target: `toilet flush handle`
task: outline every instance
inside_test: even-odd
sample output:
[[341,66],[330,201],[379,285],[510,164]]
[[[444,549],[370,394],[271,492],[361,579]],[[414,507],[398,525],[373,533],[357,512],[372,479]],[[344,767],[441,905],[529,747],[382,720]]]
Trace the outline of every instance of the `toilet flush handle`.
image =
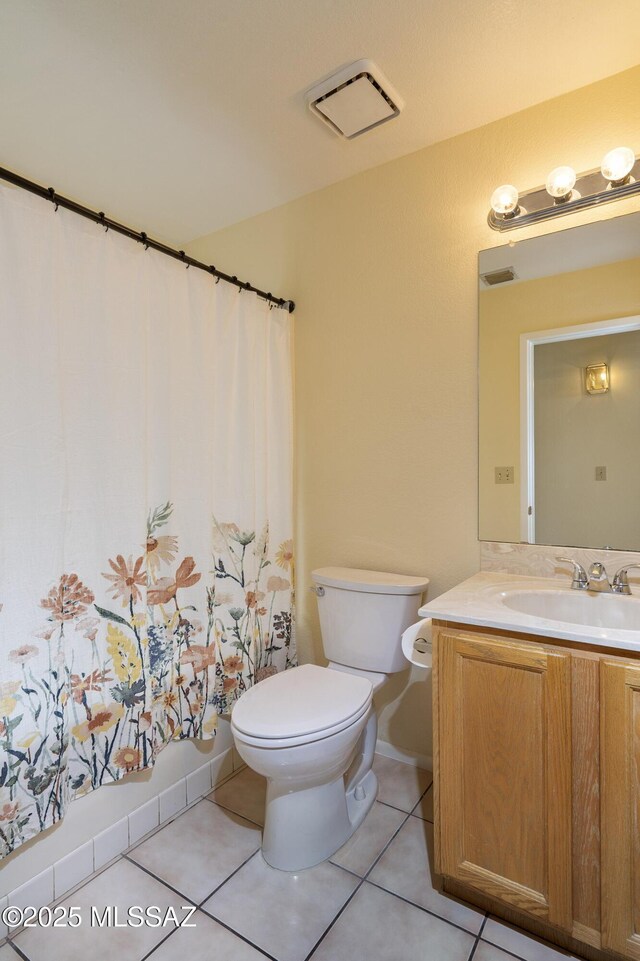
[[325,594],[325,588],[322,586],[318,586],[312,585],[308,588],[313,592],[319,597],[323,597]]

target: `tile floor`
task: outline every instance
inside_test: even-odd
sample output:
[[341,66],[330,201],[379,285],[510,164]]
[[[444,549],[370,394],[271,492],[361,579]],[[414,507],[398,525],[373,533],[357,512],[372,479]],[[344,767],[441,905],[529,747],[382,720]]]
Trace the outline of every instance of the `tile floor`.
[[[359,830],[331,860],[299,874],[280,873],[267,866],[259,852],[265,788],[263,779],[246,768],[108,866],[60,903],[81,907],[83,925],[78,928],[36,928],[22,931],[0,950],[0,961],[160,961],[259,961],[265,957],[278,961],[495,961],[565,961],[572,957],[439,892],[432,879],[433,811],[430,773],[378,755],[374,764],[379,780],[379,798]],[[92,927],[89,923],[91,905],[101,908],[107,905],[173,907],[181,917],[183,904],[195,906],[194,927]]]

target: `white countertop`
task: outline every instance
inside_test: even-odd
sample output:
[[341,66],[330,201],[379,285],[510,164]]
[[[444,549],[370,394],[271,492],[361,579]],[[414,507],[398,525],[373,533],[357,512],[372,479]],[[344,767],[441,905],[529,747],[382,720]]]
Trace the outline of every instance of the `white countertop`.
[[[556,594],[582,594],[585,605],[609,603],[602,595],[573,591],[568,577],[566,586],[554,579],[497,573],[480,572],[421,607],[419,613],[421,617],[489,627],[519,633],[536,634],[541,636],[580,642],[614,649],[640,651],[640,616],[636,629],[631,630],[571,623],[564,620],[553,620],[519,612],[507,606],[503,601],[511,592],[534,591],[547,591]],[[614,605],[630,601],[635,607],[638,602],[638,593],[635,598],[612,595],[605,596],[614,599]]]

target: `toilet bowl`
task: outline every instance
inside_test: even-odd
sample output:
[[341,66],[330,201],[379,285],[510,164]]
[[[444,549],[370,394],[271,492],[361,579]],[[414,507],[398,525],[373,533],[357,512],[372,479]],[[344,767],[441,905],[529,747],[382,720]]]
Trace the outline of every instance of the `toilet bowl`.
[[377,781],[372,768],[377,736],[377,718],[372,702],[373,694],[385,683],[387,676],[408,666],[400,647],[401,634],[416,618],[421,596],[428,583],[427,579],[340,568],[326,568],[312,572],[319,601],[324,651],[335,659],[326,667],[306,664],[266,678],[245,692],[232,710],[231,727],[237,751],[248,766],[267,779],[267,787],[262,852],[267,863],[281,870],[298,871],[327,859],[346,842],[364,818],[376,799]]
[[[313,665],[304,665],[266,679],[243,695],[234,709],[231,722],[236,749],[248,766],[268,779],[262,852],[267,864],[283,870],[298,870],[322,862],[341,847],[362,820],[375,800],[377,785],[372,770],[365,786],[357,778],[351,786],[345,784],[344,775],[362,753],[363,732],[377,720],[372,709],[373,684],[369,678]],[[374,732],[371,760],[375,743]]]

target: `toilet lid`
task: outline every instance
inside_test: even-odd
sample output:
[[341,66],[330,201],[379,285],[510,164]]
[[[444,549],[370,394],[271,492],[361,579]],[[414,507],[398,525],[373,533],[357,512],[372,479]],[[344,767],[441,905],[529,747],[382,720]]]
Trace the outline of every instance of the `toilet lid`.
[[287,738],[314,734],[335,726],[362,712],[372,696],[372,684],[367,678],[342,673],[308,663],[267,678],[245,692],[234,706],[232,717],[233,724],[240,732],[259,738]]

